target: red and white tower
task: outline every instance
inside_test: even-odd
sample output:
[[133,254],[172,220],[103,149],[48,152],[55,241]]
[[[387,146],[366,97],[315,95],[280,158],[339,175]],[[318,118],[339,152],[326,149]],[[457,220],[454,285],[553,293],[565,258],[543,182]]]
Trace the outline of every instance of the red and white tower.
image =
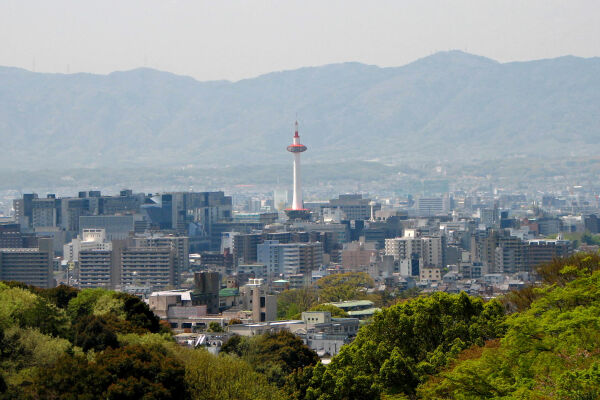
[[294,156],[293,169],[293,195],[292,206],[290,209],[286,209],[287,216],[291,219],[307,219],[310,215],[308,210],[304,209],[303,202],[301,185],[300,154],[308,149],[306,146],[300,143],[300,140],[298,132],[298,123],[296,120],[295,125],[295,133],[293,137],[293,141],[291,145],[287,146],[287,151],[291,152]]

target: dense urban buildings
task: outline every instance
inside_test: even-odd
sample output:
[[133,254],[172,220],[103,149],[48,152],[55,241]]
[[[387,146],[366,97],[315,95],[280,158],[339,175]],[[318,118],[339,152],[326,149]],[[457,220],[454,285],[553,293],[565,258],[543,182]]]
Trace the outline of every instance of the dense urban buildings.
[[[96,191],[82,191],[73,197],[27,194],[13,200],[13,217],[0,223],[0,277],[5,280],[17,280],[45,287],[65,283],[82,288],[108,288],[147,297],[151,294],[184,290],[190,291],[190,302],[177,295],[161,305],[173,326],[200,326],[211,319],[224,323],[232,318],[260,323],[276,319],[276,297],[282,290],[306,287],[331,274],[363,271],[373,279],[378,289],[393,292],[414,288],[423,291],[465,292],[488,297],[537,281],[536,266],[579,250],[597,250],[600,207],[589,202],[585,209],[577,209],[567,200],[547,195],[539,199],[520,194],[450,191],[448,186],[437,181],[422,183],[428,194],[411,196],[379,195],[360,193],[341,194],[328,200],[311,199],[301,205],[306,215],[299,219],[286,213],[287,192],[279,189],[246,197],[238,195],[228,196],[223,192],[191,192],[139,193],[126,189],[113,196]],[[188,319],[200,317],[205,322],[189,325]]]

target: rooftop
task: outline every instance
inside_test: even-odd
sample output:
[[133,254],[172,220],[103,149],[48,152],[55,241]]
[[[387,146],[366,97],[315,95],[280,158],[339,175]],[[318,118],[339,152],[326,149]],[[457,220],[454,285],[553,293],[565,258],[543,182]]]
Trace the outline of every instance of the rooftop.
[[219,290],[219,297],[230,297],[239,295],[239,290],[236,288],[224,288]]
[[328,303],[329,304],[335,306],[339,308],[347,308],[358,307],[373,306],[373,302],[369,300],[353,300],[351,301],[336,302]]
[[381,311],[381,309],[379,308],[369,308],[367,309],[360,310],[354,311],[349,311],[347,312],[351,317],[356,316],[372,315],[373,314],[377,311]]
[[172,290],[164,291],[152,292],[151,297],[156,296],[177,296],[177,295],[181,296],[181,300],[184,301],[191,301],[191,290],[180,289],[178,290]]

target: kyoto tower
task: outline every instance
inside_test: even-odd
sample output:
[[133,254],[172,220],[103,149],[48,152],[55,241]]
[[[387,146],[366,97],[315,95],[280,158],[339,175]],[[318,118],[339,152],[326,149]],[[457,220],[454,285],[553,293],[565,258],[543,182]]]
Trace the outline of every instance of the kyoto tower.
[[294,157],[293,168],[293,196],[292,207],[285,210],[289,219],[308,219],[310,215],[309,211],[303,207],[302,191],[300,177],[301,179],[300,164],[300,154],[308,149],[306,146],[300,143],[298,131],[298,123],[296,120],[295,125],[295,132],[292,144],[287,147],[287,151],[292,152]]

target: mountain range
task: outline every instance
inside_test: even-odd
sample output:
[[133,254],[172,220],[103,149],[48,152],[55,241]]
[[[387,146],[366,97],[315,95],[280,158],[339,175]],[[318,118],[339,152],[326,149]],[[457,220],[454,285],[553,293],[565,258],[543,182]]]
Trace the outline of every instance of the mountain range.
[[37,73],[11,67],[0,67],[0,168],[21,169],[88,167],[191,166],[205,168],[287,162],[292,158],[284,149],[291,141],[294,120],[299,119],[301,140],[309,149],[302,157],[308,162],[322,162],[375,160],[390,164],[415,160],[445,161],[523,156],[531,157],[594,156],[600,149],[600,58],[579,58],[570,56],[536,61],[503,63],[457,50],[435,54],[404,66],[384,68],[357,63],[343,63],[272,73],[235,82],[223,81],[200,82],[192,78],[146,68],[103,75]]

